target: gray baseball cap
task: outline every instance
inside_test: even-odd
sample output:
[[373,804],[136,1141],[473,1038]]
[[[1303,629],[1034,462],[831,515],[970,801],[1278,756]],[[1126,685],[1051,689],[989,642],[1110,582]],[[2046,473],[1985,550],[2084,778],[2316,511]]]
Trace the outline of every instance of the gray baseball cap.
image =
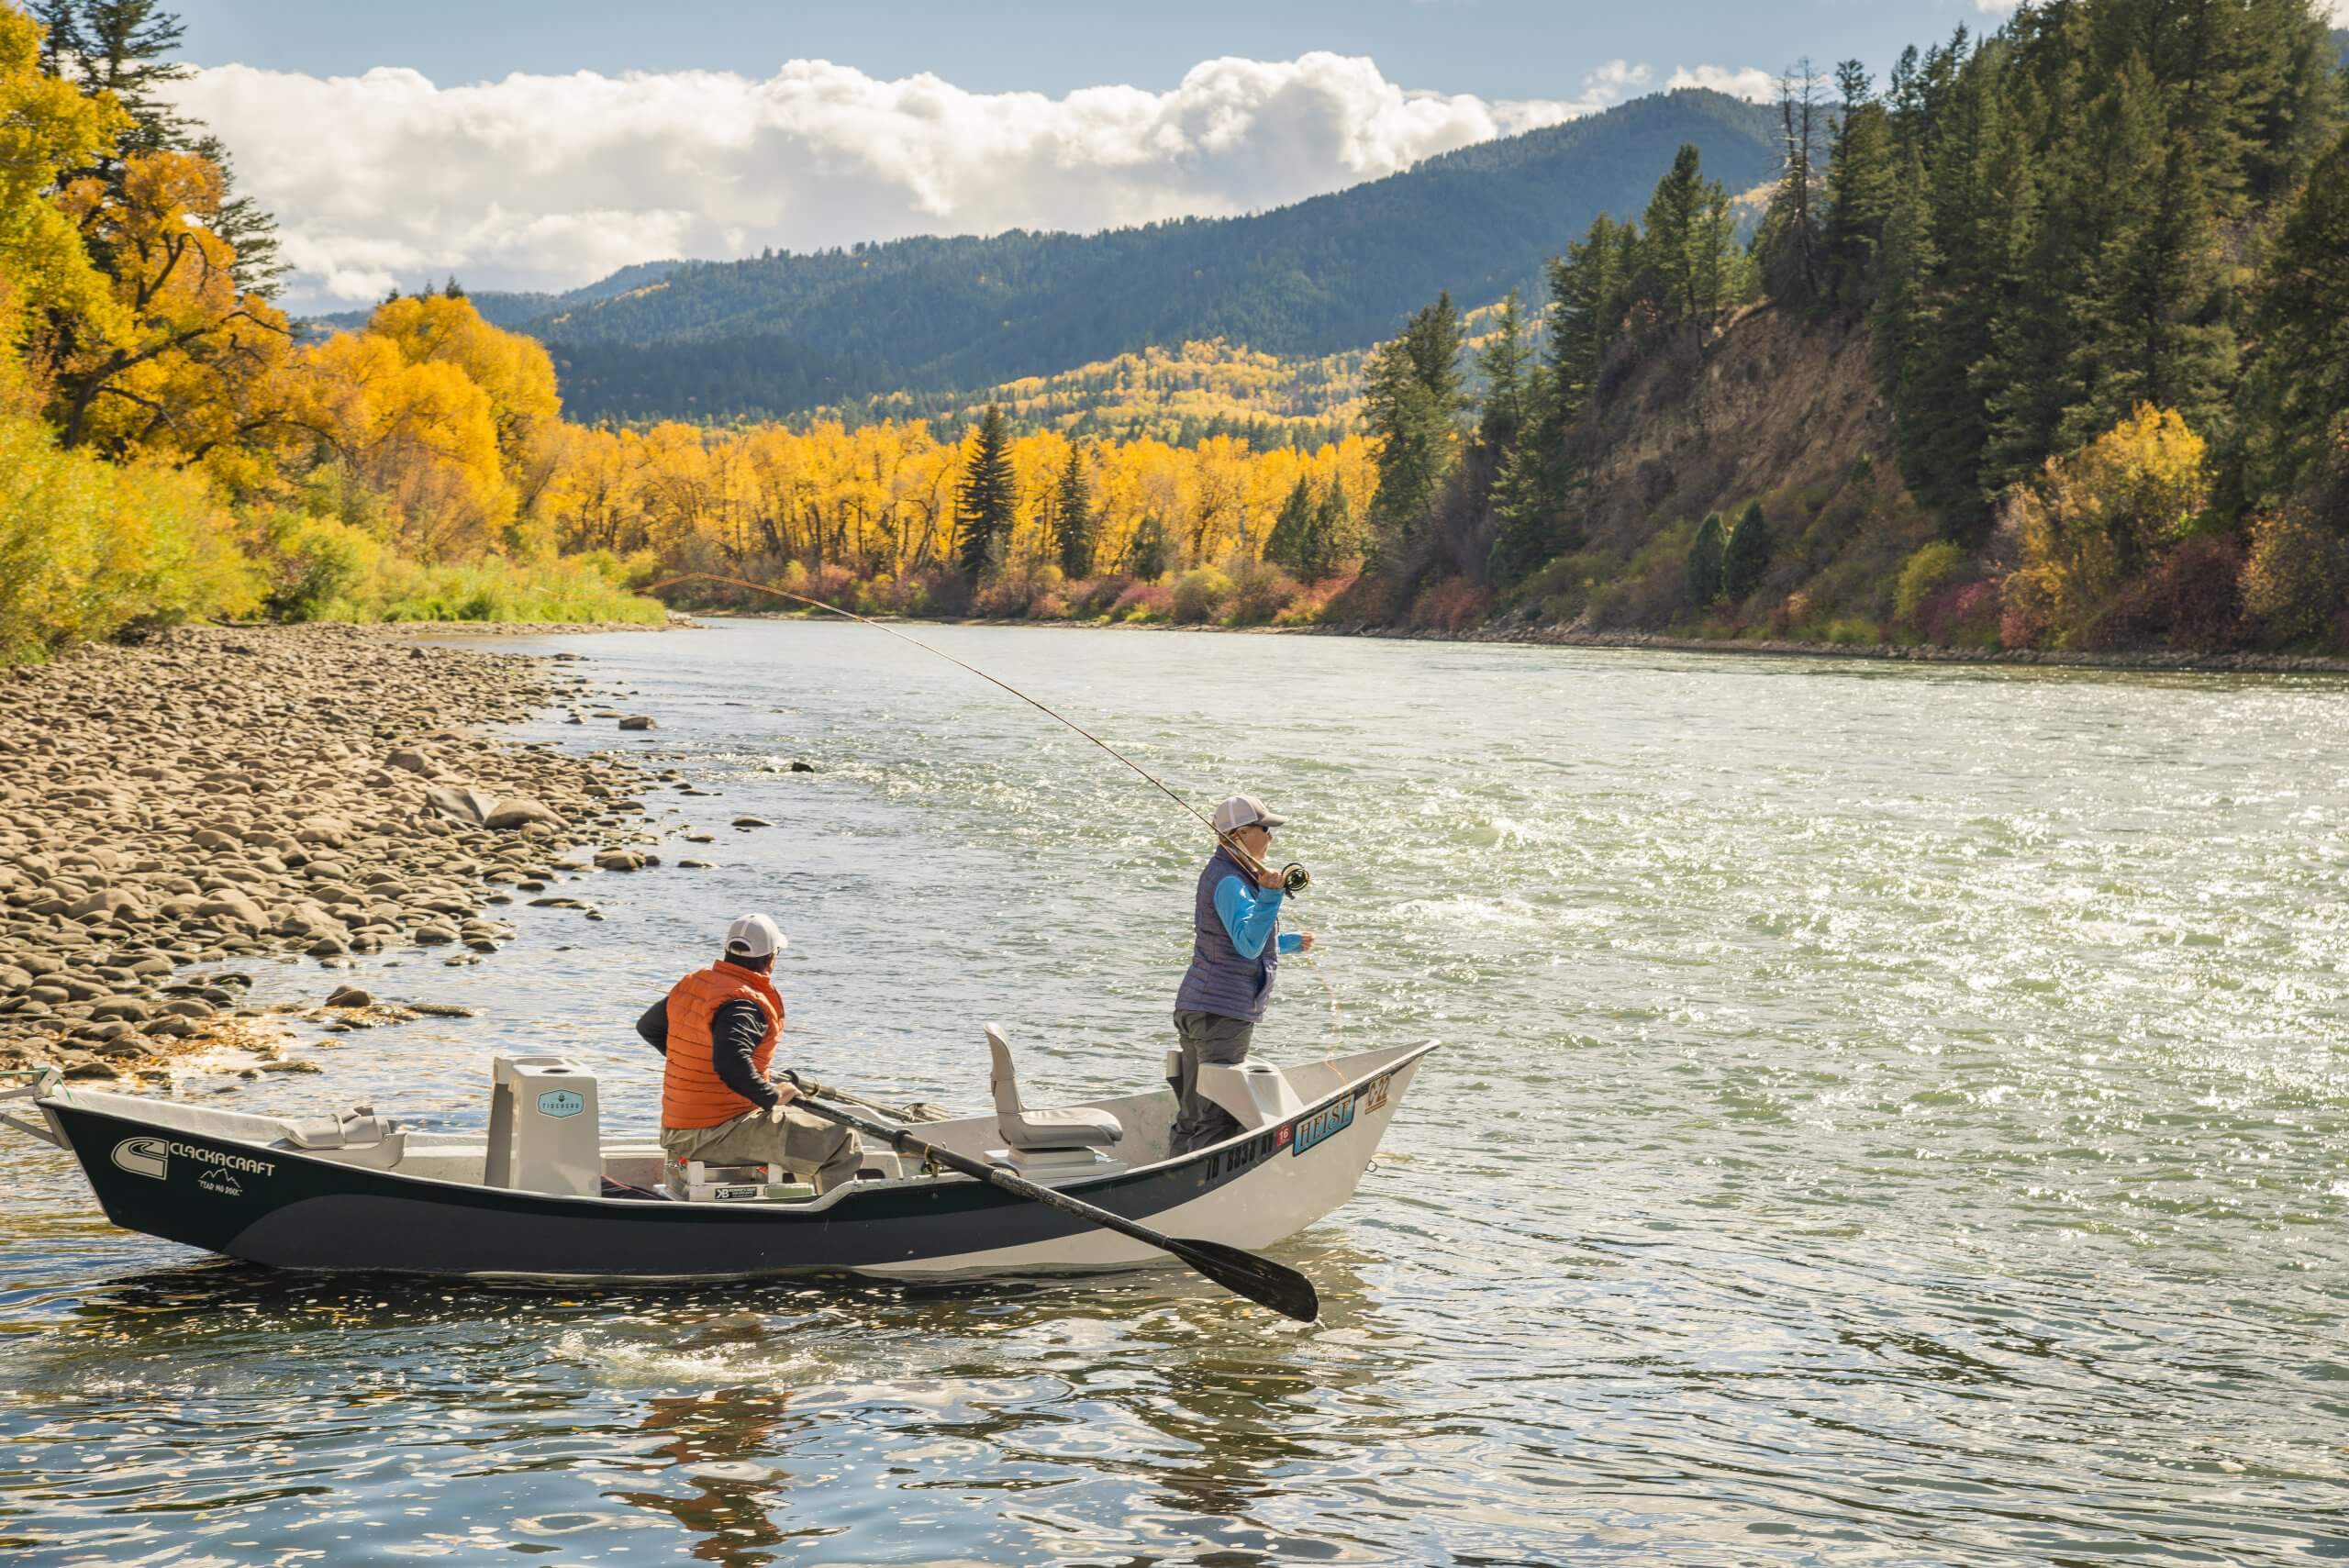
[[1268,828],[1284,825],[1288,818],[1269,809],[1260,797],[1250,795],[1237,795],[1220,802],[1213,815],[1213,827],[1219,833],[1230,833],[1249,826],[1262,826]]

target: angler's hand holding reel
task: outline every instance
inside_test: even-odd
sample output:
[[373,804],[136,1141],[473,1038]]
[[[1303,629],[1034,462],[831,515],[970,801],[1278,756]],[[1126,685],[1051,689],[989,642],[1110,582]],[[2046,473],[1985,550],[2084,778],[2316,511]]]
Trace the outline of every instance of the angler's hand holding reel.
[[[1272,873],[1269,864],[1254,856],[1230,833],[1218,833],[1219,840],[1243,867],[1260,879]],[[1278,873],[1282,890],[1288,895],[1299,895],[1312,884],[1309,872],[1301,863],[1291,862]]]

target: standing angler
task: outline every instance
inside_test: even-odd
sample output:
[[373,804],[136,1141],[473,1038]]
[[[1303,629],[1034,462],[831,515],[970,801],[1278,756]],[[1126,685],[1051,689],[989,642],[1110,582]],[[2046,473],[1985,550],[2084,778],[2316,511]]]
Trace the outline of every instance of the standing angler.
[[[1181,1047],[1177,1109],[1170,1153],[1178,1155],[1215,1143],[1241,1130],[1232,1115],[1197,1093],[1202,1064],[1232,1065],[1246,1060],[1255,1026],[1262,1021],[1282,954],[1312,949],[1312,933],[1282,933],[1277,929],[1284,895],[1282,873],[1264,866],[1273,829],[1287,821],[1253,795],[1241,795],[1219,803],[1211,820],[1220,842],[1198,878],[1195,901],[1195,943],[1191,963],[1178,992],[1174,1018]],[[1232,851],[1235,844],[1259,870],[1251,871]]]
[[765,1076],[784,1024],[785,1005],[770,976],[776,953],[787,942],[771,917],[754,912],[729,924],[720,961],[685,978],[638,1020],[638,1033],[665,1056],[662,1098],[662,1143],[670,1161],[729,1164],[777,1163],[813,1182],[819,1193],[854,1178],[862,1155],[851,1129],[789,1106],[796,1090]]

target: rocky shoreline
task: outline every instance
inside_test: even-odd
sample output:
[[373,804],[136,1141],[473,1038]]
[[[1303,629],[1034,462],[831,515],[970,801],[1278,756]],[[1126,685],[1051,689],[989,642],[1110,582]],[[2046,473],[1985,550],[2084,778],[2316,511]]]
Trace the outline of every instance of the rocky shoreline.
[[[492,739],[479,731],[564,703],[580,723],[591,692],[569,660],[429,646],[384,628],[314,627],[174,629],[136,645],[83,647],[52,663],[0,673],[0,1069],[54,1064],[77,1080],[168,1074],[170,1062],[224,1044],[243,1047],[262,1072],[308,1069],[284,1058],[264,1010],[245,1005],[248,961],[297,952],[327,962],[406,943],[447,951],[450,962],[475,962],[512,933],[490,913],[590,866],[626,871],[656,862],[641,793],[654,782],[629,764]],[[311,1017],[339,1030],[420,1016],[328,979]],[[596,917],[579,899],[546,899]]]

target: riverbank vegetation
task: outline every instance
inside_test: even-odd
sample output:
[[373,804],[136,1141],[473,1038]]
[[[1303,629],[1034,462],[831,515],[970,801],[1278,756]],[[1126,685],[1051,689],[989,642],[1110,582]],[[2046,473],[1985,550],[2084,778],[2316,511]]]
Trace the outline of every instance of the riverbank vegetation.
[[1545,301],[1464,313],[1442,295],[1375,350],[1298,365],[1218,341],[1144,352],[963,397],[895,397],[788,424],[582,424],[566,418],[549,349],[484,320],[457,284],[386,300],[348,331],[301,329],[278,309],[272,222],[238,194],[223,150],[164,104],[176,24],[150,1],[47,0],[39,22],[0,0],[0,658],[182,618],[658,619],[650,588],[684,608],[772,605],[750,582],[874,613],[1250,625],[1324,622],[1456,632],[1490,627],[2056,650],[2349,647],[2349,152],[2333,52],[2310,0],[2236,0],[2184,10],[2148,0],[2082,0],[2027,7],[1998,34],[1908,53],[1880,93],[1858,66],[1789,72],[1778,113],[1784,170],[1766,193],[1733,193],[1685,145],[1637,213],[1601,214],[1548,265]]
[[[2150,0],[2077,0],[2024,7],[1999,33],[1906,52],[1881,92],[1856,61],[1826,77],[1797,66],[1781,84],[1786,164],[1751,244],[1731,240],[1724,192],[1687,147],[1636,221],[1603,217],[1552,266],[1541,342],[1487,346],[1481,411],[1459,396],[1459,336],[1448,297],[1427,307],[1374,361],[1370,419],[1386,458],[1370,511],[1375,571],[1339,607],[1375,620],[1442,600],[1586,629],[2086,650],[2349,645],[2349,162],[2336,45],[2311,0],[2242,0],[2184,8]],[[1764,440],[1800,452],[1806,431],[1768,426],[1766,401],[1812,398],[1816,388],[1780,385],[1675,448],[1658,417],[1626,428],[1621,409],[1730,404],[1723,384],[1769,373],[1753,343],[1865,338],[1883,428],[1812,483],[1753,494],[1683,475]],[[1655,508],[1664,492],[1742,517]]]

